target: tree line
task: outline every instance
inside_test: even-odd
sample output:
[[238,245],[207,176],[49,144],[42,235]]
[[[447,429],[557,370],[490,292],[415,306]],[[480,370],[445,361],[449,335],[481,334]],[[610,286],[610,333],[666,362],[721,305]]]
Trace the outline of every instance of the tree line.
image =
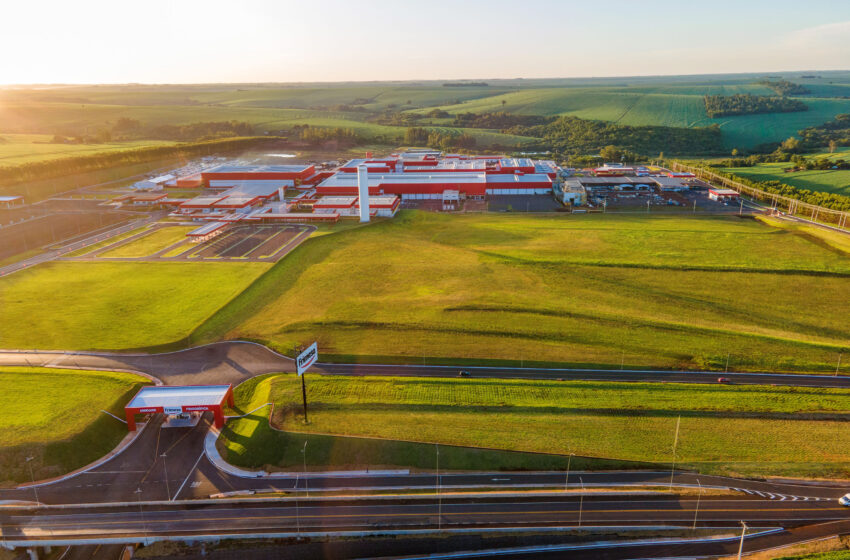
[[551,117],[535,115],[519,115],[501,111],[496,112],[474,113],[469,112],[457,114],[452,123],[453,126],[472,128],[497,129],[502,130],[516,126],[531,126],[548,124],[556,120],[556,117]]
[[798,95],[804,95],[812,92],[804,86],[785,80],[772,81],[769,79],[764,79],[757,82],[757,83],[773,90],[780,96]]
[[790,112],[804,111],[808,110],[808,106],[799,100],[776,96],[760,96],[749,94],[735,94],[730,96],[712,95],[704,95],[704,102],[707,115],[711,118],[726,116],[767,113]]
[[477,146],[477,142],[474,136],[464,133],[456,134],[427,129],[420,127],[410,127],[405,130],[403,141],[405,145],[425,145],[432,148],[445,150],[448,149],[471,149]]
[[180,125],[146,125],[136,119],[124,117],[118,119],[112,127],[99,129],[93,132],[63,129],[53,136],[51,143],[66,143],[80,144],[103,143],[115,141],[148,140],[166,140],[188,142],[211,140],[220,138],[253,136],[255,133],[252,125],[246,122],[232,120],[228,121],[200,122]]
[[541,138],[539,142],[522,146],[529,150],[543,150],[550,149],[566,154],[580,154],[595,153],[607,146],[613,146],[619,149],[644,154],[653,154],[661,152],[716,155],[724,152],[720,128],[715,124],[708,127],[694,128],[684,128],[660,126],[640,126],[622,125],[608,122],[587,120],[569,116],[562,116],[547,124],[530,126],[514,126],[502,131],[506,133]]

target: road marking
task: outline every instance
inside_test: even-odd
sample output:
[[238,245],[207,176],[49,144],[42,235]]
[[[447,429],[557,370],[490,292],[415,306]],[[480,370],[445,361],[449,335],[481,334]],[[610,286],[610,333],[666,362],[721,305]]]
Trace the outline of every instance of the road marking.
[[192,468],[187,475],[183,482],[174,495],[175,496],[169,500],[171,501],[175,500],[197,467],[200,461],[205,455],[205,451],[202,451]]

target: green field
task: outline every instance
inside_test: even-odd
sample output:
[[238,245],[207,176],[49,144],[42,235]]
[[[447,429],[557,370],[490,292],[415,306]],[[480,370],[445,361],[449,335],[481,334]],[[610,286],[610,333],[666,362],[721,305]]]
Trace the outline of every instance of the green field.
[[[850,391],[748,386],[475,379],[476,377],[440,379],[307,376],[310,424],[304,425],[300,405],[300,381],[291,373],[252,379],[236,389],[237,411],[249,411],[267,402],[274,402],[273,426],[288,433],[267,430],[268,408],[229,423],[220,442],[230,460],[245,466],[297,466],[299,437],[294,431],[566,455],[571,452],[581,456],[650,463],[670,463],[677,418],[681,418],[676,459],[682,467],[723,474],[843,477],[848,475],[845,427]],[[350,443],[329,441],[313,450],[311,461],[321,460],[338,467],[362,467],[348,451]],[[402,449],[400,455],[380,454],[381,466],[431,468],[435,451]],[[554,457],[531,457],[526,468],[555,463]],[[444,468],[467,468],[463,454],[455,449],[457,465]]]
[[[721,168],[722,171],[753,180],[760,181],[777,180],[796,187],[810,190],[828,192],[850,196],[850,170],[811,170],[791,172],[786,173],[782,170],[795,166],[790,162],[778,163],[762,163],[751,167],[735,168]],[[833,154],[822,154],[817,157],[827,157],[833,160],[840,158],[850,161],[850,149],[842,149]]]
[[[415,112],[425,114],[437,107],[451,113],[501,111],[532,115],[568,115],[629,125],[656,125],[690,127],[720,124],[726,147],[745,149],[767,142],[781,141],[803,128],[831,120],[836,114],[850,112],[850,99],[841,99],[850,89],[850,77],[837,73],[829,83],[807,83],[813,94],[800,97],[810,108],[805,112],[753,115],[708,119],[702,97],[707,94],[731,95],[737,93],[769,95],[774,92],[757,84],[758,76],[717,76],[695,80],[687,77],[557,80],[497,81],[486,87],[446,87],[434,82],[416,83],[310,84],[288,85],[80,86],[57,89],[0,91],[0,137],[10,141],[0,148],[0,163],[6,150],[13,157],[29,161],[55,156],[55,150],[99,150],[98,146],[63,146],[34,144],[27,138],[46,138],[63,130],[110,128],[120,117],[133,118],[149,126],[232,120],[250,122],[258,133],[275,132],[297,125],[351,128],[370,141],[394,144],[403,136],[404,127],[380,125],[374,122],[386,112]],[[464,132],[475,135],[481,148],[493,145],[513,146],[529,140],[496,132],[451,127],[449,119],[425,119],[418,124],[427,127],[442,127],[454,134]]]
[[100,254],[99,257],[120,258],[128,258],[145,257],[163,250],[177,243],[186,239],[186,234],[197,228],[193,226],[167,226],[158,228],[140,238]]
[[844,319],[850,311],[849,255],[803,232],[770,227],[752,219],[705,217],[585,215],[579,216],[483,215],[446,216],[403,211],[394,220],[310,239],[199,330],[196,342],[239,337],[263,342],[287,352],[294,344],[316,339],[327,359],[460,363],[465,360],[555,363],[577,366],[691,368],[723,368],[729,353],[730,369],[834,372],[839,351],[847,351],[850,328]]
[[83,349],[131,349],[173,343],[189,335],[200,324],[238,294],[270,266],[264,263],[218,263],[52,262],[0,279],[0,348]]
[[100,154],[112,151],[130,149],[145,146],[161,146],[174,145],[174,142],[150,140],[108,143],[104,144],[58,144],[50,143],[52,136],[48,135],[28,134],[6,134],[0,131],[0,166],[13,165],[38,161],[44,161],[63,157]]
[[127,373],[39,368],[1,367],[0,374],[3,389],[0,393],[0,483],[29,481],[30,475],[23,459],[28,456],[35,456],[34,476],[38,479],[56,476],[83,466],[99,458],[113,449],[127,433],[127,426],[100,411],[105,410],[122,417],[124,405],[147,379]]

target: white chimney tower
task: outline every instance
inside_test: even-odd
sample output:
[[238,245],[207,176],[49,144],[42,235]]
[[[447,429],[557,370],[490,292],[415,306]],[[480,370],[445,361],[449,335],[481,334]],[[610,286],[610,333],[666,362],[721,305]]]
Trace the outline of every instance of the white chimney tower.
[[370,221],[370,211],[368,185],[368,170],[366,165],[359,165],[357,169],[358,184],[360,213],[360,221],[361,223]]

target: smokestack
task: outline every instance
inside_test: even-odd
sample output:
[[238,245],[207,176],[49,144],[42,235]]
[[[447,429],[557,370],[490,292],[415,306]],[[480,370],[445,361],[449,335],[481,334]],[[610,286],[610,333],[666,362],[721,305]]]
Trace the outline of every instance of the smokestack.
[[370,221],[370,211],[368,185],[368,169],[364,164],[357,167],[360,214],[360,221],[361,223]]
[[285,188],[283,187],[279,187],[278,192],[279,199],[282,203],[284,201],[285,197]]

